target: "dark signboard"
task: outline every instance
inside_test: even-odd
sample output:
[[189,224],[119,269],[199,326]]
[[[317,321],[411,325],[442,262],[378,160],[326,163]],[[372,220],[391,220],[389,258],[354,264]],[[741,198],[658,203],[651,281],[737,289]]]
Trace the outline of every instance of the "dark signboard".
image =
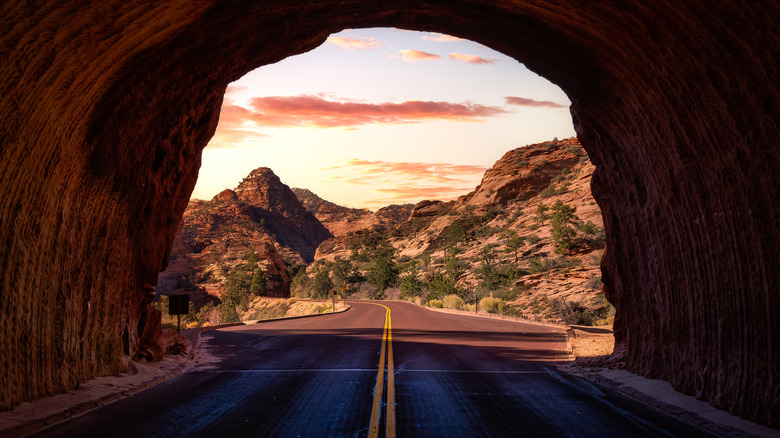
[[185,315],[189,313],[189,295],[169,295],[169,315]]

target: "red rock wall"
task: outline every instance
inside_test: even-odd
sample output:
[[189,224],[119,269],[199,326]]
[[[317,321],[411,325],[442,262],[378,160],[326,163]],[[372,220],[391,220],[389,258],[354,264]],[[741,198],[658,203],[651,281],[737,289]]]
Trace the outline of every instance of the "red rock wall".
[[444,32],[476,40],[512,56],[562,87],[570,95],[577,134],[597,166],[592,186],[604,214],[610,248],[603,268],[610,298],[617,307],[628,368],[646,375],[667,379],[683,391],[696,394],[739,415],[777,426],[780,422],[780,268],[779,112],[780,3],[739,0],[685,1],[404,0],[386,3],[367,0],[274,1],[178,0],[160,2],[63,0],[3,3],[0,7],[0,346],[0,407],[8,408],[24,400],[71,388],[92,376],[121,372],[138,344],[137,325],[145,287],[166,264],[175,231],[197,176],[201,150],[213,133],[225,86],[251,69],[315,47],[331,32],[350,27],[391,26]]

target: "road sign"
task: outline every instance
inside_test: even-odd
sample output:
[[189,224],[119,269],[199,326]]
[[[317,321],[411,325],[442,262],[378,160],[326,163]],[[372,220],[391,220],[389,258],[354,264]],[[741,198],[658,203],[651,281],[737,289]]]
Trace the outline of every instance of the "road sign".
[[184,315],[189,314],[189,295],[169,295],[169,315]]

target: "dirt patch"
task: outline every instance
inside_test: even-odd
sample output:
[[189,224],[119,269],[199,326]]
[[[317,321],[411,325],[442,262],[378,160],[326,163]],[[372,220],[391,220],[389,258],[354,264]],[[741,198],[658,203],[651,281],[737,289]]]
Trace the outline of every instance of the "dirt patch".
[[572,326],[572,330],[574,334],[572,341],[573,352],[575,356],[575,364],[581,366],[602,366],[607,361],[614,351],[615,345],[614,335],[611,326],[590,327],[582,326]]

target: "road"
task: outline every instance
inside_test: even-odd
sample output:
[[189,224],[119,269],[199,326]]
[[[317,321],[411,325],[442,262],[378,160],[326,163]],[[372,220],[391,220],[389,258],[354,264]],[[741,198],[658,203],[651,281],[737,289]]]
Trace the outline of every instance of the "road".
[[46,430],[34,436],[75,437],[94,436],[117,437],[354,437],[377,436],[419,437],[480,437],[709,436],[660,414],[650,412],[606,390],[556,370],[549,362],[566,358],[566,335],[557,328],[502,320],[436,312],[401,302],[351,302],[353,308],[345,313],[219,329],[207,333],[203,346],[220,361],[199,364],[176,378]]

